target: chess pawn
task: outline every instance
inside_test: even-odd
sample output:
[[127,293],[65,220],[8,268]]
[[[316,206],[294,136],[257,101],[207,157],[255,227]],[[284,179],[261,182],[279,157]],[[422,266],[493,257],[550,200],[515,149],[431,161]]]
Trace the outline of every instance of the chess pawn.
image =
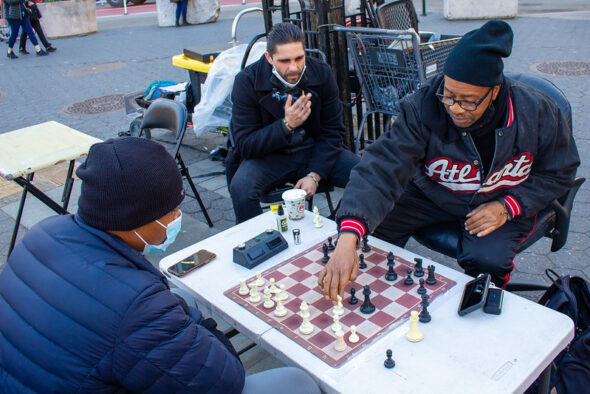
[[299,330],[302,334],[307,335],[311,334],[314,330],[314,326],[309,322],[309,311],[306,316],[303,316],[303,320],[301,326],[300,324]]
[[341,352],[345,351],[348,348],[344,339],[344,335],[343,331],[340,330],[335,333],[336,337],[336,341],[334,347],[335,350]]
[[337,295],[337,300],[338,300],[337,304],[333,309],[332,311],[333,315],[337,315],[340,316],[344,314],[344,310],[342,302],[342,297],[339,295]]
[[362,269],[366,269],[367,267],[367,265],[364,260],[364,254],[360,254],[359,257],[359,268]]
[[333,316],[334,322],[331,327],[332,331],[337,332],[342,330],[342,327],[340,323],[339,322],[339,318],[338,314]]
[[350,329],[350,333],[351,332],[349,336],[348,341],[352,343],[357,343],[359,340],[359,336],[356,334],[357,328],[355,325],[351,325]]
[[239,280],[240,286],[238,293],[243,296],[246,295],[248,295],[250,291],[247,285],[246,284],[246,279],[242,278]]
[[271,293],[276,294],[279,290],[275,284],[275,280],[274,278],[270,278],[269,282],[270,284],[270,289]]
[[284,306],[282,301],[275,298],[276,302],[276,307],[274,311],[274,315],[278,317],[284,317],[287,313],[288,312],[286,308]]
[[256,283],[258,287],[263,287],[265,284],[265,282],[263,278],[262,279],[262,274],[259,270],[256,274],[256,278],[257,277],[255,284]]
[[273,308],[275,304],[272,300],[271,298],[272,296],[271,292],[269,288],[267,288],[264,290],[264,294],[265,300],[263,306],[264,308],[269,309]]
[[289,298],[288,294],[285,289],[285,284],[281,284],[279,287],[281,288],[278,290],[277,299],[279,299],[284,302],[285,301]]
[[386,352],[386,359],[384,362],[384,366],[389,369],[393,368],[395,366],[395,362],[392,358],[392,350],[388,349]]
[[256,283],[253,283],[249,286],[251,287],[249,301],[253,303],[257,303],[261,301],[261,297],[258,291],[258,287]]
[[407,332],[406,337],[409,341],[414,342],[418,342],[422,340],[423,338],[423,333],[419,330],[418,325],[419,315],[417,311],[411,311],[410,316],[410,324],[411,322],[410,330]]

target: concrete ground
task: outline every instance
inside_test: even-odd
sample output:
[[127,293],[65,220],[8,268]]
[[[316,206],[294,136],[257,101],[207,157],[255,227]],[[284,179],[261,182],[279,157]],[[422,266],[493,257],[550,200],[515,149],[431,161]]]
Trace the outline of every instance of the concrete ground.
[[[43,59],[30,54],[13,61],[0,56],[0,133],[47,121],[54,120],[101,139],[116,137],[118,132],[128,129],[131,119],[121,110],[93,115],[71,115],[65,108],[76,102],[107,95],[120,95],[144,89],[152,80],[167,80],[184,81],[188,79],[187,70],[172,66],[171,58],[187,47],[197,47],[204,52],[223,50],[230,47],[232,18],[243,6],[224,6],[217,23],[177,28],[158,28],[155,13],[103,17],[98,20],[99,31],[93,35],[52,40],[58,51]],[[561,76],[540,73],[536,67],[541,62],[567,61],[588,62],[590,51],[587,40],[590,29],[590,11],[587,1],[537,0],[533,2],[520,1],[520,17],[509,21],[515,32],[513,55],[506,61],[506,70],[533,73],[550,79],[564,91],[572,104],[575,136],[582,161],[578,174],[588,176],[590,152],[588,93],[590,77],[587,62],[585,76]],[[181,207],[185,213],[182,233],[169,252],[175,251],[234,225],[234,215],[223,175],[197,176],[224,170],[221,163],[207,160],[208,152],[223,142],[223,135],[212,133],[197,137],[189,131],[181,152],[189,167],[215,226],[208,228],[195,200],[188,197]],[[514,278],[542,281],[544,268],[553,268],[559,273],[575,275],[590,279],[590,188],[585,184],[578,194],[574,208],[568,242],[561,251],[550,253],[550,240],[542,240],[516,257]],[[6,260],[8,246],[20,195],[18,187],[0,180],[0,270]],[[481,25],[482,21],[446,21],[442,15],[442,0],[427,1],[427,16],[420,17],[420,29],[444,33],[462,34]],[[36,184],[55,198],[60,195],[65,168],[59,166],[36,175]],[[20,239],[31,226],[53,213],[33,198],[28,198],[19,235]],[[281,364],[259,349],[255,348],[244,354],[243,358],[249,374]],[[262,29],[262,15],[252,14],[243,18],[238,30],[238,39],[246,42]],[[456,262],[410,242],[407,249],[456,268]],[[171,148],[173,138],[165,133],[155,133],[155,138]],[[69,211],[75,212],[79,186],[76,181]],[[316,201],[323,215],[328,215],[325,199],[320,195]],[[249,342],[239,335],[235,340],[239,349]],[[421,1],[415,1],[417,10],[421,10]],[[336,199],[342,194],[340,190],[333,194]]]

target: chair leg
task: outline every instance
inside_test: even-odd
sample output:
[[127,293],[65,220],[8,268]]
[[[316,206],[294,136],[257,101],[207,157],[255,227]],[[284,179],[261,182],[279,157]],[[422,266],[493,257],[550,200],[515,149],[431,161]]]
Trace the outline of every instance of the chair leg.
[[196,199],[204,215],[209,227],[213,227],[213,224],[201,199],[188,170],[180,156],[181,155],[177,155],[177,160],[179,164],[181,173],[186,179],[195,196],[195,200]]
[[331,196],[329,192],[330,191],[326,191],[325,193],[330,213],[330,217],[334,218],[334,210],[332,201]]
[[313,196],[308,199],[308,209],[309,211],[313,211]]

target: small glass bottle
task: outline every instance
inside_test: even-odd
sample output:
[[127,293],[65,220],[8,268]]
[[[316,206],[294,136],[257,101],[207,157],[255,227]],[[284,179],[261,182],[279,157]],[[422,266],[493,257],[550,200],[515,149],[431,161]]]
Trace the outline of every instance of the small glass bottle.
[[280,232],[286,232],[288,229],[287,219],[285,213],[284,215],[284,210],[282,205],[279,205],[277,213],[277,226]]

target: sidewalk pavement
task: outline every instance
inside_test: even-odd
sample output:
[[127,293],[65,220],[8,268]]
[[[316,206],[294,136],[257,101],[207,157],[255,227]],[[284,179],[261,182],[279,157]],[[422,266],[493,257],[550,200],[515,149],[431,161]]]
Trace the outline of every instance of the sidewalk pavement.
[[[204,52],[227,49],[231,46],[231,25],[234,14],[251,5],[223,7],[217,23],[176,28],[158,28],[155,13],[99,18],[99,32],[88,36],[52,40],[58,51],[47,57],[22,56],[15,61],[0,57],[0,133],[51,120],[55,120],[100,139],[116,137],[118,132],[127,129],[131,120],[122,109],[93,115],[71,115],[65,109],[74,103],[107,95],[119,95],[144,89],[153,80],[185,81],[189,78],[186,70],[172,66],[171,59],[185,47],[197,47]],[[551,80],[564,91],[572,103],[575,136],[582,161],[577,174],[588,177],[590,166],[590,109],[588,105],[590,81],[590,49],[586,39],[590,31],[590,15],[585,0],[574,1],[540,0],[522,7],[524,15],[509,21],[515,32],[514,48],[511,57],[506,60],[506,70],[536,74]],[[590,279],[590,187],[586,183],[579,192],[574,207],[568,242],[561,251],[550,253],[550,240],[544,239],[516,257],[514,279],[546,281],[543,275],[545,267]],[[197,186],[215,226],[208,228],[195,201],[188,196],[181,207],[185,213],[182,232],[171,249],[171,253],[232,226],[234,222],[233,210],[223,175],[195,178]],[[211,132],[199,137],[189,132],[182,148],[182,154],[193,176],[224,170],[221,163],[207,160],[208,152],[223,142],[223,136]],[[0,270],[5,261],[20,193],[11,183],[3,182],[0,186]],[[447,21],[441,16],[442,0],[427,2],[428,16],[420,17],[420,30],[460,35],[482,25],[483,21]],[[37,174],[35,183],[53,196],[60,196],[66,167],[59,167]],[[19,234],[19,240],[33,224],[53,213],[29,196]],[[262,15],[250,14],[242,18],[237,38],[245,42],[262,30]],[[246,354],[249,374],[279,364],[259,349]],[[581,76],[541,74],[536,67],[541,63],[558,61],[581,62],[569,65],[568,74],[579,72]],[[457,262],[426,249],[411,240],[407,248],[419,254],[458,269]],[[75,213],[80,181],[76,182],[72,195],[70,211]],[[164,133],[155,133],[155,138],[171,148],[173,139]],[[318,196],[316,203],[324,216],[329,215],[324,197]],[[342,191],[337,190],[333,199],[338,200]],[[415,1],[417,10],[421,11],[421,1]],[[86,103],[85,110],[97,109]]]

